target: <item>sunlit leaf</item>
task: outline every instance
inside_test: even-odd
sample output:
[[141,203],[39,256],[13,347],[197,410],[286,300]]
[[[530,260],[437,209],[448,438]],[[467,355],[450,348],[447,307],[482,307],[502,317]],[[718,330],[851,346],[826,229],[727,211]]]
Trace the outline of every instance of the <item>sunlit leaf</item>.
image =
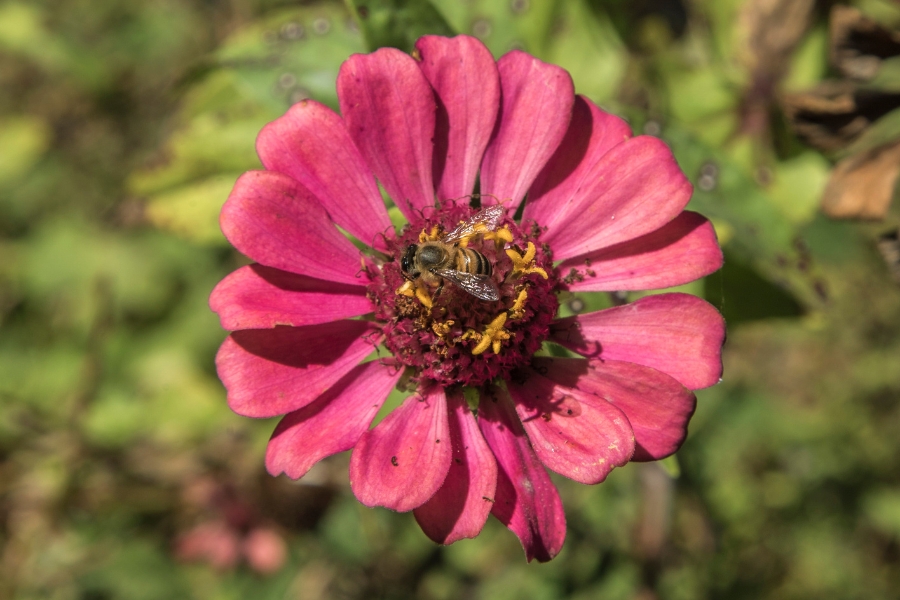
[[768,194],[776,205],[792,222],[799,223],[811,220],[817,209],[827,182],[831,164],[818,152],[806,152],[791,159],[782,161],[775,166],[773,183],[768,190]]
[[723,153],[704,144],[681,128],[671,125],[664,130],[663,136],[671,145],[679,164],[695,185],[694,194],[689,207],[715,220],[727,222],[731,231],[728,248],[739,260],[757,270],[767,278],[789,288],[791,293],[809,302],[816,302],[816,295],[809,275],[794,266],[797,256],[796,242],[798,235],[794,225],[757,184],[745,174],[745,169],[726,158]]
[[224,244],[225,240],[219,228],[218,219],[221,208],[228,196],[238,175],[220,175],[192,184],[180,187],[175,190],[152,197],[147,204],[146,213],[148,220],[159,228],[170,231],[189,240],[206,244]]
[[435,5],[455,32],[472,35],[482,40],[493,53],[497,57],[515,48],[524,49],[541,57],[545,51],[549,32],[560,4],[555,2],[524,0],[474,0],[465,2],[436,2]]
[[596,102],[603,102],[612,98],[617,91],[627,65],[627,57],[624,46],[611,24],[603,14],[589,10],[585,2],[578,0],[567,0],[563,4],[554,24],[553,35],[547,42],[543,54],[545,59],[568,70],[573,77],[576,91],[589,97]]
[[25,175],[28,171],[50,146],[52,133],[47,123],[40,118],[25,116],[0,118],[0,187],[8,184]]
[[220,66],[234,72],[244,94],[255,99],[262,107],[279,115],[292,104],[304,98],[313,98],[337,109],[335,82],[339,67],[351,54],[365,51],[362,37],[348,11],[338,3],[321,3],[286,10],[264,18],[236,34],[217,51],[215,58]]
[[398,48],[408,52],[412,51],[418,38],[427,34],[452,36],[454,33],[441,14],[429,0],[353,0],[357,19],[362,27],[368,48],[372,50],[387,46]]

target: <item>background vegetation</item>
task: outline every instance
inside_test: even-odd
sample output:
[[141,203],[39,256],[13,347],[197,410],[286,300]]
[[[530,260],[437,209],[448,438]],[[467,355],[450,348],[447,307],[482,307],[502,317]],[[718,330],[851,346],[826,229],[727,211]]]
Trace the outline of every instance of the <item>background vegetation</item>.
[[[506,599],[897,598],[900,582],[900,295],[890,240],[876,240],[900,222],[898,203],[887,211],[900,159],[878,152],[898,137],[896,61],[883,51],[849,78],[831,24],[832,2],[805,0],[499,0],[308,2],[272,0],[2,0],[0,4],[0,598],[105,600],[289,598]],[[224,334],[205,303],[214,284],[243,262],[218,232],[217,214],[238,173],[259,166],[253,147],[258,129],[304,96],[337,105],[333,81],[346,56],[387,44],[407,49],[420,33],[474,33],[498,55],[516,46],[569,69],[579,91],[629,120],[637,131],[666,138],[697,190],[691,206],[713,218],[728,259],[724,270],[686,288],[720,306],[730,325],[723,383],[701,393],[689,437],[675,461],[618,469],[601,485],[589,488],[559,479],[570,528],[561,556],[547,565],[526,564],[516,538],[492,519],[479,539],[438,548],[421,533],[411,516],[360,507],[348,489],[346,455],[327,461],[298,483],[268,477],[263,468],[264,445],[276,422],[242,419],[229,412],[212,361]],[[807,90],[827,79],[880,98],[876,112],[846,117],[833,130],[803,130],[802,117],[816,105]],[[836,160],[863,159],[865,181],[882,182],[881,193],[838,194],[828,213],[870,217],[867,223],[833,220],[818,208]],[[889,0],[861,0],[852,4],[887,30],[900,26],[900,5]],[[605,297],[582,296],[587,307],[609,302]]]

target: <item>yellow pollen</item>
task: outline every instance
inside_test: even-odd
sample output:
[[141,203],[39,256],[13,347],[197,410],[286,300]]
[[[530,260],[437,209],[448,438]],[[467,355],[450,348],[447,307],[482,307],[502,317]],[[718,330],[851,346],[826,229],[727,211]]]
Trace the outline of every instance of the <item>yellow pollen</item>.
[[516,251],[512,249],[507,249],[506,253],[513,263],[513,269],[511,273],[512,278],[532,273],[536,273],[540,275],[545,279],[549,279],[546,271],[540,267],[535,266],[533,263],[536,252],[536,249],[533,243],[529,241],[527,247],[525,254],[521,255]]
[[437,241],[440,237],[440,227],[436,225],[432,227],[431,232],[427,232],[423,229],[419,236],[419,242],[422,243],[429,241]]
[[433,305],[428,289],[424,287],[420,284],[409,281],[406,281],[394,292],[399,295],[403,295],[412,298],[417,298],[425,307],[430,309]]
[[508,312],[510,319],[520,319],[524,314],[524,306],[527,299],[527,291],[523,288],[519,293],[513,305]]
[[502,346],[503,341],[510,339],[511,335],[503,326],[508,318],[505,312],[497,316],[486,328],[483,334],[478,334],[474,331],[470,330],[464,334],[464,340],[467,336],[472,339],[481,339],[472,351],[472,355],[478,355],[484,352],[490,347],[495,354],[499,354]]
[[432,325],[433,332],[440,337],[443,337],[449,333],[451,326],[456,322],[452,320],[447,321],[442,323],[434,322]]

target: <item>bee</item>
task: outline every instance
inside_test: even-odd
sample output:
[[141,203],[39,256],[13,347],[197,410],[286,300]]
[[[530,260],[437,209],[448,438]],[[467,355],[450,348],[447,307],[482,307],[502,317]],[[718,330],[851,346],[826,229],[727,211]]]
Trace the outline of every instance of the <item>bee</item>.
[[500,296],[498,287],[491,277],[493,269],[489,260],[480,252],[460,246],[461,242],[481,233],[495,230],[500,223],[505,212],[505,208],[498,204],[484,209],[460,224],[450,232],[438,240],[409,245],[401,258],[401,269],[405,278],[412,282],[418,280],[428,284],[438,284],[437,294],[442,289],[444,280],[449,280],[473,296],[488,301],[498,301]]

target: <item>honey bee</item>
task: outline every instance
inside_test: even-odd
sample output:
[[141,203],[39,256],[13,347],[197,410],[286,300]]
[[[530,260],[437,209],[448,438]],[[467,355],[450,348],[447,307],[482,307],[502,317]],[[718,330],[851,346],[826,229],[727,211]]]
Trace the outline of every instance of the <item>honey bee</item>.
[[473,296],[488,301],[498,301],[500,296],[498,287],[491,277],[493,270],[490,261],[480,252],[460,246],[461,242],[481,233],[495,230],[500,223],[505,212],[505,208],[498,204],[484,209],[460,224],[453,230],[438,240],[409,245],[401,258],[401,269],[405,278],[411,281],[419,280],[432,285],[437,284],[439,293],[445,280],[449,280]]

